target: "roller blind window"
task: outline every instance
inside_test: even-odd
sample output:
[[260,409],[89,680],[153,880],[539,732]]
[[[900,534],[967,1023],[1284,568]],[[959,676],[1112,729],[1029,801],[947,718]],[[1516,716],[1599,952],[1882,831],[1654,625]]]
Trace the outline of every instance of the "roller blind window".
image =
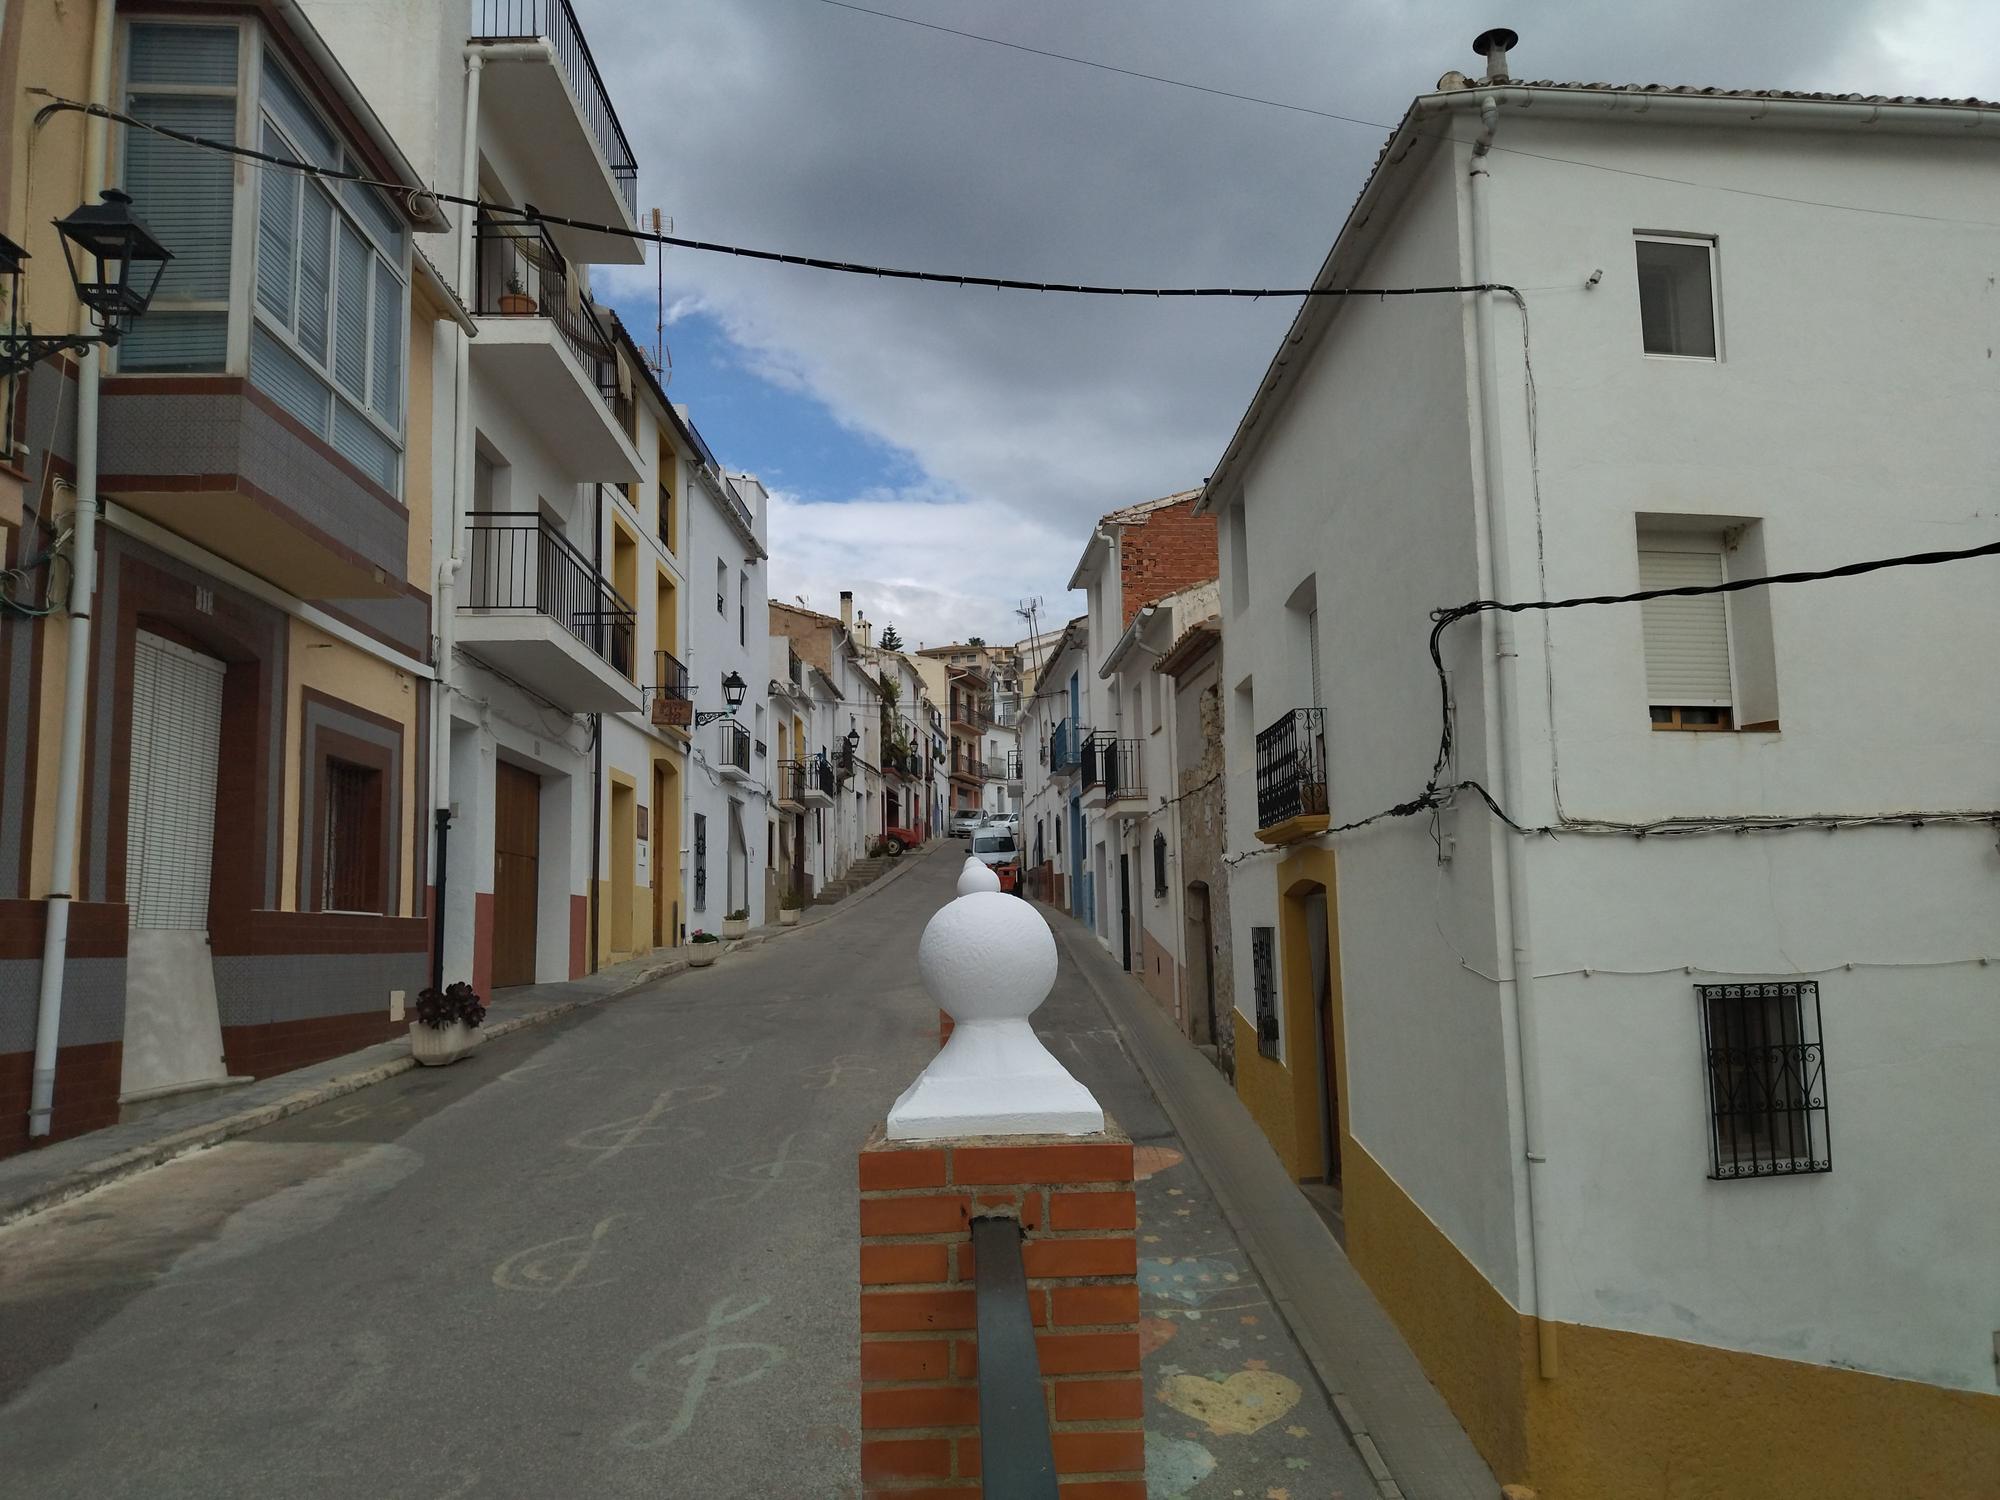
[[[1707,594],[1648,600],[1641,604],[1647,694],[1656,725],[1725,727],[1733,699],[1727,595]],[[1641,535],[1639,547],[1639,573],[1641,590],[1712,586],[1725,580],[1720,545],[1693,538]]]
[[[235,170],[227,157],[196,150],[143,129],[127,128],[122,139],[122,184],[151,229],[173,252],[147,316],[136,323],[118,350],[119,369],[131,371],[221,371],[226,364]],[[139,119],[227,144],[236,142],[239,33],[237,27],[135,23],[127,30],[125,109]]]
[[[406,277],[402,267],[407,243],[393,212],[376,192],[347,183],[334,187],[279,171],[266,171],[259,186],[257,306],[258,326],[252,341],[252,379],[386,490],[398,490],[404,391]],[[262,140],[273,154],[324,164],[359,168],[295,82],[267,57],[262,76]]]

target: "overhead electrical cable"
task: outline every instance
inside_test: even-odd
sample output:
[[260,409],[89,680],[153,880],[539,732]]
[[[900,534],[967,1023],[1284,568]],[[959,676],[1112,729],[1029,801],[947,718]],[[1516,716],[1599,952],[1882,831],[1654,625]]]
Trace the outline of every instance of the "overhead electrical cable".
[[[1135,79],[1236,101],[1378,130],[1393,136],[1400,127],[1380,121],[1226,89],[1033,46],[853,3],[849,0],[819,0],[823,4],[980,43]],[[1962,218],[1812,199],[1698,181],[1489,142],[1487,151],[1704,190],[1756,197],[1795,205],[1938,222],[2000,227],[2000,221]],[[1415,131],[1417,138],[1453,139],[1446,133]],[[1509,88],[1533,87],[1511,81],[1488,87]],[[1477,92],[1482,83],[1475,79],[1468,87]]]

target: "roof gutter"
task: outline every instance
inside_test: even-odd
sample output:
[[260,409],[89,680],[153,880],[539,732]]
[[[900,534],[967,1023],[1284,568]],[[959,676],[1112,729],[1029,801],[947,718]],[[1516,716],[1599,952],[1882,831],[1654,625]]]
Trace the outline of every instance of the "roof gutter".
[[1106,657],[1099,671],[1100,679],[1108,680],[1119,668],[1123,660],[1139,642],[1139,637],[1144,628],[1158,611],[1158,603],[1148,603],[1139,610]]

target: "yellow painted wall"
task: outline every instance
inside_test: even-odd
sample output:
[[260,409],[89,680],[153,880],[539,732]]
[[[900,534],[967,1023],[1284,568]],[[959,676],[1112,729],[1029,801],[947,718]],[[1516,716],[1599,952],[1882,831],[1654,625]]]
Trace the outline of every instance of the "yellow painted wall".
[[1545,1381],[1537,1372],[1536,1320],[1518,1314],[1365,1150],[1347,1143],[1344,1204],[1348,1252],[1502,1482],[1528,1483],[1542,1500],[1605,1500],[1638,1495],[1673,1500],[1827,1500],[1831,1497],[1904,1496],[1926,1500],[1989,1500],[2000,1493],[2000,1395],[1959,1391],[1869,1374],[1586,1325],[1557,1324],[1558,1375]]
[[418,743],[417,717],[420,686],[410,675],[299,620],[290,619],[283,796],[280,841],[280,910],[296,910],[299,849],[300,744],[303,690],[307,687],[402,724],[400,842],[397,857],[399,899],[395,916],[421,915],[415,883],[414,848],[426,831],[421,792],[427,780],[422,746]]
[[412,289],[408,365],[404,494],[409,528],[406,552],[406,580],[427,593],[431,592],[433,469],[434,443],[438,440],[434,423],[434,368],[440,310],[419,284]]
[[[1271,872],[1280,899],[1275,974],[1286,1061],[1266,1058],[1258,1050],[1254,1023],[1236,1011],[1236,1084],[1240,1096],[1294,1180],[1318,1179],[1325,1171],[1320,1119],[1320,1058],[1303,895],[1316,883],[1327,891],[1329,962],[1336,1029],[1342,1024],[1337,891],[1333,850],[1308,846],[1281,857]],[[1341,1136],[1347,1132],[1347,1088],[1344,1076],[1338,1080]],[[1344,1046],[1337,1050],[1344,1075],[1346,1058]]]

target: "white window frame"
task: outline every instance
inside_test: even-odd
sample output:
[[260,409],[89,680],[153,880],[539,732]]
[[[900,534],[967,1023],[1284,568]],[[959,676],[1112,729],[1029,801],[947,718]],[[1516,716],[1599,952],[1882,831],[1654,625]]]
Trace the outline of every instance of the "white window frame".
[[[250,191],[239,196],[238,220],[248,219],[252,244],[245,276],[232,278],[233,290],[247,302],[249,317],[242,328],[243,370],[248,377],[252,321],[316,375],[322,376],[332,396],[366,419],[397,451],[397,481],[391,488],[399,503],[406,503],[403,484],[406,477],[412,236],[406,225],[400,255],[393,257],[364,220],[354,214],[337,185],[328,185],[327,194],[335,209],[334,239],[329,266],[329,310],[337,307],[339,224],[352,225],[370,251],[364,365],[371,392],[375,373],[373,341],[377,330],[375,261],[389,263],[403,299],[399,326],[405,347],[398,354],[399,388],[396,403],[398,420],[393,426],[382,419],[367,397],[357,399],[347,392],[331,368],[337,356],[337,326],[328,327],[328,363],[322,364],[301,346],[291,331],[266,313],[255,296],[255,242],[266,172],[254,172]],[[309,153],[288,135],[282,122],[264,108],[262,84],[263,66],[280,66],[341,147],[344,165],[356,166],[346,132],[329,119],[309,86],[299,80],[295,69],[280,55],[267,47],[260,29],[256,51],[259,65],[245,96],[259,149],[267,122],[301,161],[312,160]],[[298,296],[302,243],[295,240],[292,273],[294,296]],[[300,173],[302,194],[316,180]],[[335,448],[331,427],[321,441]],[[247,217],[241,205],[249,199]]]
[[1724,331],[1722,318],[1718,236],[1711,234],[1640,229],[1633,232],[1636,271],[1636,246],[1641,242],[1703,247],[1708,255],[1711,324],[1713,333],[1714,352],[1712,356],[1663,353],[1644,349],[1643,318],[1642,323],[1642,354],[1647,359],[1690,364],[1721,364],[1725,357]]
[[[251,24],[228,15],[184,16],[143,14],[121,17],[118,36],[118,107],[125,110],[134,89],[151,94],[233,99],[236,104],[236,141],[242,145],[246,102],[254,91],[257,48],[250,42]],[[235,86],[158,83],[135,85],[130,76],[131,31],[135,23],[153,27],[193,27],[210,30],[233,29],[238,33]],[[229,296],[223,299],[192,299],[161,301],[162,312],[223,312],[226,318],[223,369],[195,374],[247,373],[249,337],[245,316],[253,296],[250,279],[241,273],[253,262],[256,227],[256,206],[241,190],[232,192]],[[116,136],[107,143],[107,169],[115,170],[122,186],[126,139],[134,127],[118,126]],[[111,374],[122,373],[115,345],[107,352],[112,360]],[[143,220],[145,204],[134,204],[135,210]],[[135,376],[162,372],[138,370]]]

